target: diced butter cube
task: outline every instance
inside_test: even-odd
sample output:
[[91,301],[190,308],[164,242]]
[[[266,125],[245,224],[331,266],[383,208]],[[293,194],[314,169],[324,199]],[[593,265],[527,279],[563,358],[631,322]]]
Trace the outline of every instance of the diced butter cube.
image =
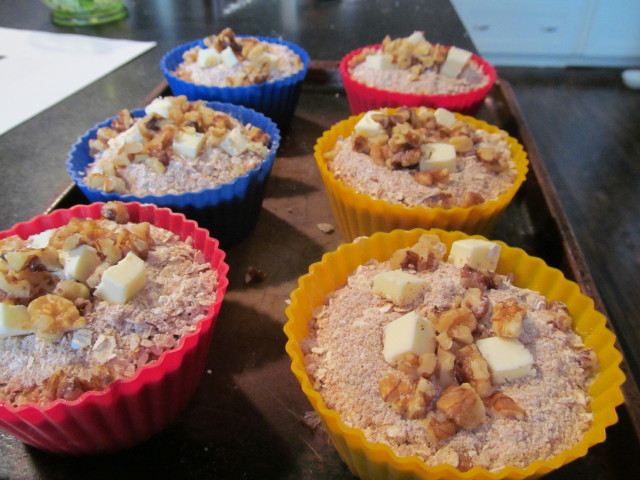
[[354,127],[354,133],[362,135],[368,137],[380,134],[385,132],[385,131],[381,124],[373,119],[372,116],[381,113],[380,111],[369,111],[361,117]]
[[476,344],[487,363],[491,372],[492,380],[493,384],[501,384],[536,374],[533,364],[533,358],[531,354],[523,344],[518,339],[498,337],[497,336],[477,340]]
[[455,148],[453,145],[446,143],[429,143],[421,146],[421,150],[423,153],[419,163],[419,171],[437,170],[435,169],[441,170],[445,169],[450,172],[456,171],[457,159]]
[[453,242],[448,259],[449,263],[462,268],[465,264],[472,268],[480,270],[490,270],[495,271],[501,254],[501,247],[499,244],[485,240],[477,239],[464,239]]
[[389,70],[395,68],[392,62],[393,58],[392,56],[388,54],[377,53],[369,55],[365,58],[365,66],[370,69],[375,70]]
[[422,42],[426,41],[423,32],[419,31],[414,31],[407,39],[408,42],[415,45]]
[[96,249],[87,245],[81,245],[68,252],[64,259],[64,273],[66,277],[83,282],[90,276],[101,262],[100,258],[98,256]]
[[232,67],[239,63],[239,62],[235,54],[230,46],[228,46],[220,53],[220,57],[225,64],[230,67]]
[[35,332],[35,329],[30,328],[31,322],[26,306],[20,305],[11,305],[0,302],[0,338],[30,334]]
[[55,229],[50,229],[44,231],[37,234],[32,235],[29,239],[29,243],[32,248],[44,248],[48,246],[51,238],[53,236]]
[[150,104],[146,106],[145,110],[145,114],[150,115],[154,113],[159,115],[165,118],[169,118],[171,111],[177,107],[170,100],[166,98],[155,98]]
[[372,292],[385,298],[398,305],[405,305],[411,303],[419,297],[423,293],[427,286],[426,280],[401,270],[393,270],[388,272],[384,272],[376,275],[373,279]]
[[143,289],[146,283],[146,271],[145,262],[134,254],[133,252],[129,252],[125,257],[116,264],[108,268],[103,272],[101,280],[95,291],[95,295],[102,299],[112,303],[121,304],[125,303]]
[[421,355],[425,353],[435,353],[436,343],[434,330],[430,322],[418,314],[414,310],[398,318],[385,326],[384,330],[383,349],[383,355],[386,361],[390,364],[395,364],[402,355],[412,353],[419,357]]
[[442,108],[437,108],[434,113],[435,118],[437,123],[442,126],[449,128],[457,121],[455,115],[450,111],[446,109]]
[[220,57],[220,55],[215,48],[203,48],[198,51],[197,61],[196,59],[197,65],[203,68],[214,65],[221,62],[222,60]]
[[449,50],[445,61],[440,68],[440,73],[451,78],[457,78],[467,62],[472,56],[471,52],[455,47],[451,47]]
[[173,144],[173,149],[176,154],[188,157],[194,159],[198,157],[205,140],[205,135],[197,132],[190,133],[181,131],[174,137]]
[[225,138],[218,146],[231,156],[239,155],[248,149],[249,145],[249,141],[248,140],[238,127],[236,127],[229,132]]

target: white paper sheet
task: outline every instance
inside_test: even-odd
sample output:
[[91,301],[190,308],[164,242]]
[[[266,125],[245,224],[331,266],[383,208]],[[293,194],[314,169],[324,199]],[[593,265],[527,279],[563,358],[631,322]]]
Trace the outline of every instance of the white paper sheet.
[[80,35],[52,33],[4,28],[0,27],[0,135],[60,101],[155,46],[156,42],[144,42],[125,40],[100,38]]

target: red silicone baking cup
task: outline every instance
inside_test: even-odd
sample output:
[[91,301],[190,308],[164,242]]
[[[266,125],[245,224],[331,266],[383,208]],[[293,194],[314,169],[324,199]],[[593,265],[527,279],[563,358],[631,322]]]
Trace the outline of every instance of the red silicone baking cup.
[[[214,328],[228,284],[228,265],[224,262],[225,252],[219,249],[219,241],[210,237],[209,232],[184,216],[151,204],[126,203],[131,222],[147,222],[171,231],[184,240],[191,238],[193,246],[204,254],[205,259],[219,275],[215,302],[210,306],[206,317],[199,321],[194,332],[182,337],[176,348],[163,352],[157,360],[138,369],[132,377],[115,381],[102,391],[90,391],[73,401],[59,399],[45,406],[30,404],[13,407],[0,402],[0,428],[32,446],[59,454],[89,454],[115,451],[138,444],[163,429],[175,420],[191,399],[203,373]],[[101,219],[102,202],[54,211],[50,214],[38,216],[27,222],[17,224],[9,230],[0,233],[0,239],[14,234],[24,238],[51,228],[64,226],[72,217]]]
[[471,60],[477,64],[488,78],[487,83],[480,88],[463,93],[436,95],[414,94],[390,91],[381,89],[363,84],[353,79],[349,73],[349,63],[352,58],[359,54],[365,49],[379,49],[381,45],[373,45],[363,47],[349,53],[340,60],[339,69],[340,73],[352,114],[356,114],[385,107],[394,107],[407,106],[411,107],[424,106],[432,108],[443,108],[469,115],[475,114],[496,81],[497,73],[493,66],[477,55],[473,54]]

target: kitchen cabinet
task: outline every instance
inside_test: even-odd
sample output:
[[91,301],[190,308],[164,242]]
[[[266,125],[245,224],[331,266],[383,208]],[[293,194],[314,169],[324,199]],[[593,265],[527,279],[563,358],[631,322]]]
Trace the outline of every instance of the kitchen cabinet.
[[494,65],[545,66],[640,66],[640,2],[632,0],[497,0],[489,2],[482,0],[452,0],[453,5],[479,53]]

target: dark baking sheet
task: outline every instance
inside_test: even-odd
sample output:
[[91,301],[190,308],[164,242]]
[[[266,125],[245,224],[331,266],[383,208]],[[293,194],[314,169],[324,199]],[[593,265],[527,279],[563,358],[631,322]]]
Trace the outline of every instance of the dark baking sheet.
[[[0,432],[0,478],[125,478],[140,477],[181,478],[344,479],[353,478],[335,451],[322,428],[309,421],[311,408],[289,368],[290,362],[284,350],[286,339],[282,331],[286,302],[299,277],[326,252],[335,249],[342,241],[338,231],[326,235],[316,227],[320,223],[335,223],[312,154],[315,141],[327,128],[350,115],[337,70],[337,61],[312,61],[291,128],[285,133],[271,176],[257,226],[249,238],[226,250],[230,271],[230,284],[215,331],[207,369],[196,395],[177,423],[142,444],[119,453],[90,457],[60,457],[29,447]],[[521,248],[563,271],[567,277],[577,282],[602,313],[606,312],[564,213],[540,155],[509,84],[500,78],[476,116],[500,127],[522,142],[529,155],[532,168],[524,185],[501,218],[490,237]],[[639,478],[640,467],[635,460],[640,454],[640,414],[638,388],[631,375],[624,386],[625,404],[618,408],[620,422],[607,430],[607,441],[592,448],[586,456],[548,475],[549,479]],[[46,211],[88,202],[71,183]],[[249,265],[264,271],[268,275],[262,283],[246,284],[243,278]],[[165,83],[156,86],[142,104],[161,94],[169,94]]]

